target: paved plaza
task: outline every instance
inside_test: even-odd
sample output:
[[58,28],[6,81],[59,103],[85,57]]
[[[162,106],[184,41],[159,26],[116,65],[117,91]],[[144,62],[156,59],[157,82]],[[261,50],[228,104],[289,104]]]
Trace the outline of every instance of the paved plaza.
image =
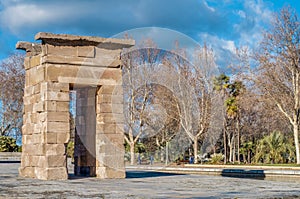
[[242,178],[236,178],[208,175],[186,174],[173,174],[154,171],[133,169],[127,170],[127,178],[123,179],[103,180],[95,178],[78,178],[71,175],[69,180],[59,181],[45,181],[18,177],[18,171],[19,163],[2,163],[0,165],[0,198],[300,198],[300,181],[288,182],[285,180],[261,180]]

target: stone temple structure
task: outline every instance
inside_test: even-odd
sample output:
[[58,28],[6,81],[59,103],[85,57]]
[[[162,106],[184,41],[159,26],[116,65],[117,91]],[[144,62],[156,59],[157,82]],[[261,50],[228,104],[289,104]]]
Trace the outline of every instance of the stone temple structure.
[[24,105],[22,152],[21,166],[19,170],[20,176],[48,180],[61,180],[69,178],[66,163],[66,145],[70,138],[70,92],[75,92],[76,98],[75,164],[75,174],[81,175],[94,176],[101,178],[125,178],[124,155],[123,103],[121,62],[120,57],[122,49],[134,46],[134,41],[129,39],[118,39],[45,33],[41,32],[35,36],[36,41],[41,39],[41,43],[18,42],[16,47],[26,51],[26,56],[24,66],[26,70],[25,74]]

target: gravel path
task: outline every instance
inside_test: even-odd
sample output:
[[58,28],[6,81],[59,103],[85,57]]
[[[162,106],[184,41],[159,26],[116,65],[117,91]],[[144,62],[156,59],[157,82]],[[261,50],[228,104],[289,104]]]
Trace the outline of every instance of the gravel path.
[[18,177],[18,171],[19,163],[0,163],[0,198],[115,198],[207,198],[300,198],[300,182],[288,182],[280,181],[260,180],[241,178],[234,178],[208,175],[180,174],[172,174],[153,171],[136,170],[127,170],[127,179],[102,180],[95,178],[76,178],[71,176],[69,180],[65,181],[44,181],[32,179],[27,179]]

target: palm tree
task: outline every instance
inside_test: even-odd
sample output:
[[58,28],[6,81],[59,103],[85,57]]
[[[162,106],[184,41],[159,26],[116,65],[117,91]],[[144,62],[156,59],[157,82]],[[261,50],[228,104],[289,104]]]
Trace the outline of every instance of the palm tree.
[[254,161],[258,163],[259,162],[275,164],[278,163],[285,163],[289,160],[293,159],[295,156],[295,148],[288,139],[286,139],[284,135],[280,132],[274,131],[268,136],[266,136],[260,140],[258,142],[256,149],[256,153],[254,157]]

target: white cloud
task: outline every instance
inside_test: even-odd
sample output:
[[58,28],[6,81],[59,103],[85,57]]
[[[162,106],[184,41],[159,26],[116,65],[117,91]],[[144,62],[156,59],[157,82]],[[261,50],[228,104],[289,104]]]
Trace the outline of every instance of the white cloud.
[[246,18],[246,13],[242,10],[240,10],[236,13],[242,18]]
[[228,40],[221,38],[217,36],[212,35],[205,33],[200,33],[199,36],[201,43],[205,43],[210,46],[214,49],[216,60],[216,62],[219,68],[224,68],[231,62],[230,58],[235,56],[234,55],[236,48],[235,42],[232,40]]

